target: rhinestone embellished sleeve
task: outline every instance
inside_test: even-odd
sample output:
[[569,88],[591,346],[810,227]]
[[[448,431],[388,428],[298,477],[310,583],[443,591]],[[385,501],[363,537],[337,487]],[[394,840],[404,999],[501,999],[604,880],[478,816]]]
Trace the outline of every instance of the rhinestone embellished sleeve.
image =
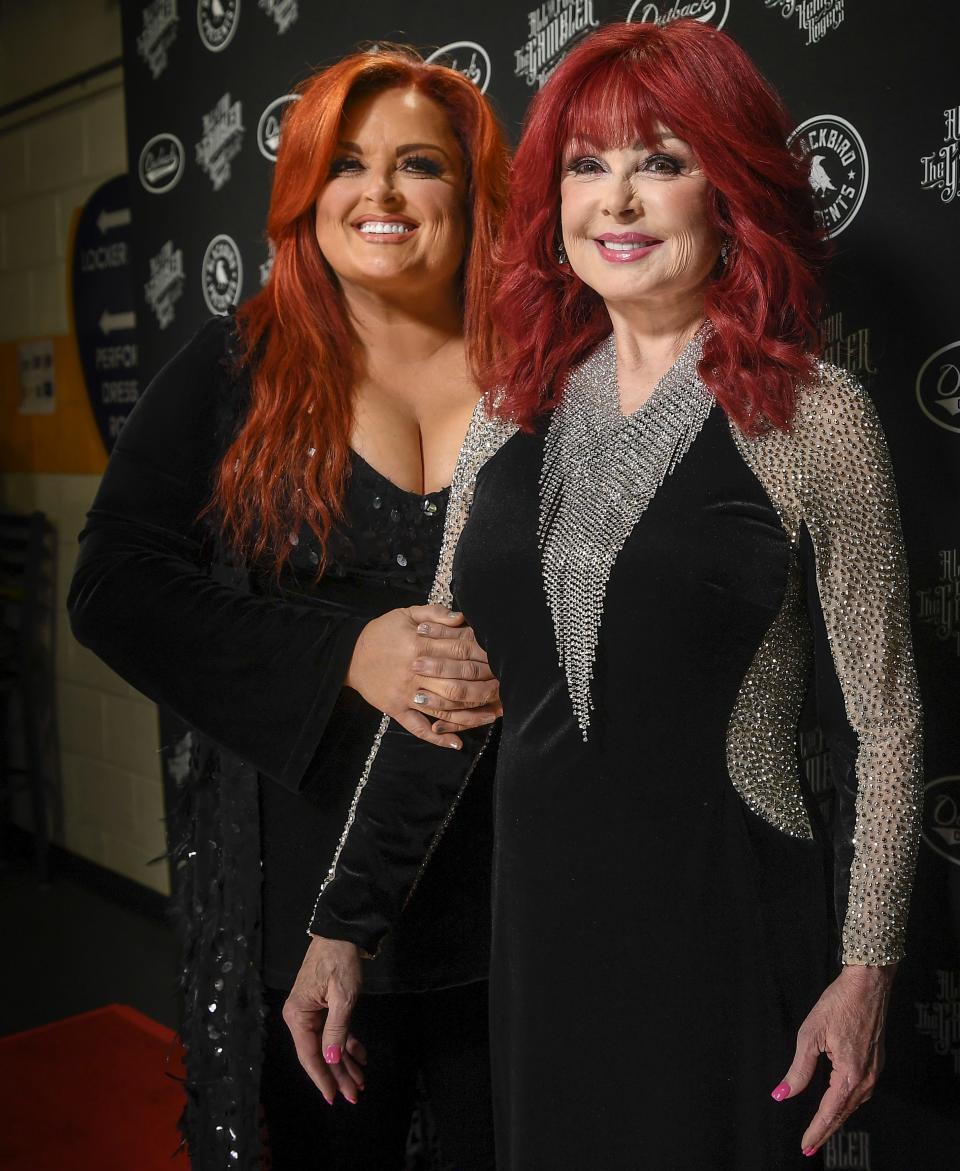
[[887,448],[872,403],[854,380],[838,369],[821,362],[819,384],[802,391],[791,433],[771,432],[753,441],[734,434],[742,453],[765,486],[793,543],[798,541],[801,523],[806,525],[813,543],[819,599],[849,723],[858,737],[856,815],[848,908],[843,930],[843,963],[883,965],[901,960],[918,841],[922,782],[921,717],[910,635],[907,576],[896,495]]

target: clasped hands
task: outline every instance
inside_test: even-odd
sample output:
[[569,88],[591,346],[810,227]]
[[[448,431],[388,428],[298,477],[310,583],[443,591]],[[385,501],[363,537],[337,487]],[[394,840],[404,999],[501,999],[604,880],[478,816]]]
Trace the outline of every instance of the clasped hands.
[[435,745],[460,749],[463,743],[456,732],[492,723],[502,714],[498,682],[491,673],[487,657],[462,615],[437,604],[392,610],[366,624],[357,641],[345,682],[376,709],[389,715],[409,732]]

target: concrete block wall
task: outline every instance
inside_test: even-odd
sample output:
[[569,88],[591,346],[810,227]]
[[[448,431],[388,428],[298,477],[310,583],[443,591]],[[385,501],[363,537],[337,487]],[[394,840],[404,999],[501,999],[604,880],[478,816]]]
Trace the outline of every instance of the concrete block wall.
[[[26,461],[12,452],[0,466],[0,508],[28,512],[38,508],[48,515],[58,532],[56,673],[62,773],[56,839],[69,850],[165,894],[169,890],[167,865],[148,866],[149,860],[165,852],[157,709],[71,638],[64,603],[77,552],[76,538],[99,481],[98,468],[81,475],[62,470],[78,463],[39,445]],[[63,94],[51,110],[49,102],[28,106],[0,123],[0,359],[25,338],[52,338],[61,347],[70,331],[68,294],[70,235],[75,212],[99,184],[127,170],[121,70],[116,69],[93,82]],[[38,89],[120,54],[119,5],[103,0],[35,0],[29,6],[0,6],[0,64],[35,55],[37,28],[51,18],[60,28],[60,70],[33,83]],[[0,389],[4,400],[16,399],[19,388],[8,381]],[[31,83],[26,72],[5,71],[24,89]],[[0,84],[0,102],[25,96]],[[75,33],[79,56],[66,48]],[[8,360],[0,368],[12,370],[16,364]],[[58,365],[58,380],[68,373]]]

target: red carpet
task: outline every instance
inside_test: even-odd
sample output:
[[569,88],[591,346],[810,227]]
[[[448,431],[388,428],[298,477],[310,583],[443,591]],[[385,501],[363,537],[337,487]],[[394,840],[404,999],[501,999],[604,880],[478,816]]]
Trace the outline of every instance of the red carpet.
[[188,1161],[184,1154],[172,1157],[179,1141],[176,1124],[182,1105],[182,1088],[166,1074],[181,1072],[173,1032],[126,1005],[113,1005],[0,1039],[0,1167],[5,1171],[187,1171]]

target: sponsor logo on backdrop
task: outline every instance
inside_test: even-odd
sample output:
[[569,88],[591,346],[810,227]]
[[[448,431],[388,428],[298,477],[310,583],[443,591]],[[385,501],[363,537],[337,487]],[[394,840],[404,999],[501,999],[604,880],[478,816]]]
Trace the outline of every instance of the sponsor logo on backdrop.
[[960,560],[958,549],[939,550],[939,579],[935,585],[917,590],[918,607],[917,614],[918,621],[932,628],[941,641],[952,643],[956,653],[960,658]]
[[202,289],[205,302],[211,313],[221,315],[229,313],[237,303],[243,282],[242,258],[236,242],[228,235],[220,234],[212,238],[206,249],[202,263]]
[[297,20],[299,15],[298,0],[259,0],[259,8],[272,18],[276,24],[278,34],[284,34]]
[[438,62],[457,70],[478,87],[481,93],[485,93],[489,85],[491,77],[491,61],[488,53],[480,44],[470,41],[458,41],[443,46],[435,51],[426,58],[427,62]]
[[829,1138],[824,1146],[824,1167],[830,1171],[873,1171],[870,1150],[870,1134],[864,1130],[850,1131],[841,1130]]
[[240,12],[240,0],[197,0],[197,21],[200,37],[204,47],[213,52],[220,52],[227,47],[235,34]]
[[275,257],[275,247],[272,241],[268,239],[267,243],[268,251],[267,257],[259,266],[259,279],[261,287],[265,286],[271,273]]
[[169,133],[162,133],[151,138],[142,149],[139,160],[138,171],[141,184],[148,192],[155,194],[163,194],[175,187],[182,177],[185,164],[185,150],[179,138]]
[[627,22],[643,22],[652,23],[662,26],[674,20],[686,18],[712,24],[719,29],[723,28],[730,12],[730,0],[680,0],[673,2],[662,0],[657,4],[646,0],[635,0],[626,17]]
[[851,123],[838,115],[822,114],[808,119],[798,126],[788,140],[789,146],[798,143],[810,166],[810,182],[814,193],[817,219],[832,238],[837,236],[848,227],[861,207],[869,182],[869,166],[866,148],[862,137]]
[[870,380],[877,372],[871,351],[871,332],[868,326],[849,331],[841,310],[827,315],[820,322],[820,337],[824,359],[856,376],[866,386]]
[[944,110],[945,132],[943,138],[944,145],[931,154],[920,158],[923,170],[922,189],[939,190],[941,200],[945,203],[950,203],[957,197],[960,186],[958,179],[960,152],[960,106]]
[[257,130],[257,144],[261,154],[270,162],[276,162],[281,132],[281,122],[284,110],[289,103],[299,100],[299,94],[286,94],[272,101],[264,110],[259,119]]
[[936,351],[925,361],[918,374],[916,382],[916,396],[920,407],[929,420],[945,429],[960,433],[960,341],[956,341]]
[[817,43],[843,23],[845,15],[844,0],[764,0],[765,6],[769,9],[779,10],[782,17],[788,20],[796,15],[799,29],[806,35],[808,46]]
[[203,136],[196,145],[196,161],[208,175],[215,191],[220,190],[231,178],[231,163],[242,147],[244,131],[242,120],[242,105],[240,101],[231,102],[229,93],[225,93],[216,104],[202,119]]
[[168,52],[176,37],[178,23],[177,0],[155,0],[142,9],[142,30],[137,38],[137,52],[147,65],[155,81],[168,65]]
[[546,0],[528,14],[528,35],[523,45],[515,51],[515,76],[524,78],[529,86],[541,87],[573,45],[600,23],[594,12],[593,0]]
[[917,1032],[922,1036],[928,1037],[933,1043],[935,1053],[939,1056],[952,1058],[954,1072],[960,1075],[960,970],[935,970],[936,987],[934,1000],[924,1002],[915,1002]]
[[174,321],[176,302],[182,297],[184,282],[183,254],[181,249],[175,249],[172,241],[168,240],[161,248],[159,252],[149,260],[150,276],[144,286],[145,298],[148,305],[153,311],[161,331]]
[[928,782],[926,786],[922,834],[925,842],[933,851],[956,866],[960,866],[960,776],[950,775]]

